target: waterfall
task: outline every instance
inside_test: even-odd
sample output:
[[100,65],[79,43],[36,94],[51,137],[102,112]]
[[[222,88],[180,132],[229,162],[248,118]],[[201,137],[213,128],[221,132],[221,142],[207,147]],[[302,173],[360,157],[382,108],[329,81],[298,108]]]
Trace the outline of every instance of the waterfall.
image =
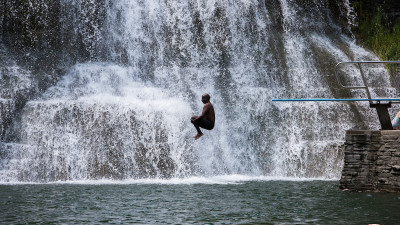
[[[0,115],[13,121],[11,125],[0,125],[3,133],[0,145],[0,181],[24,181],[45,182],[61,180],[164,178],[235,174],[258,176],[329,178],[337,179],[340,175],[343,159],[342,147],[345,130],[353,128],[379,128],[373,112],[361,103],[352,104],[336,103],[271,103],[272,98],[326,98],[362,96],[358,91],[344,91],[334,82],[334,66],[340,61],[363,60],[378,60],[376,56],[357,45],[342,28],[328,1],[270,0],[266,1],[244,0],[152,1],[128,0],[79,1],[60,0],[58,18],[61,42],[70,45],[60,47],[61,64],[68,67],[57,75],[57,81],[41,92],[31,72],[15,62],[6,64],[0,75],[4,77],[9,73],[16,77],[25,77],[27,85],[38,94],[28,99],[20,110],[14,109],[15,98],[2,92],[0,109],[11,113]],[[202,93],[209,93],[216,112],[216,127],[195,142],[192,138],[196,132],[189,119],[193,115],[200,114],[202,108],[201,97]],[[371,90],[374,96],[390,97],[395,95],[395,90],[391,88],[385,69],[380,67],[368,68],[369,82],[378,83],[385,88]],[[344,69],[349,75],[347,81],[360,83],[355,66]],[[11,83],[4,83],[7,94],[17,90]],[[347,1],[339,2],[350,7]]]

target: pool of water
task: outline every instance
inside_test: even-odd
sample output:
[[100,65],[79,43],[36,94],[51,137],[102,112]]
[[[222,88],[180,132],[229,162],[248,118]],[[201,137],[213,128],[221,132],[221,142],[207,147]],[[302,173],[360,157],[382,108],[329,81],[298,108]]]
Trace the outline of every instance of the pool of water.
[[372,223],[385,224],[397,224],[400,220],[400,194],[392,193],[358,193],[342,191],[338,189],[339,181],[297,180],[267,180],[263,179],[234,181],[230,180],[211,180],[201,178],[183,181],[175,180],[165,181],[149,180],[118,182],[114,181],[78,182],[71,182],[44,184],[0,184],[0,224],[30,223],[63,224],[125,224],[129,223],[146,224],[368,224]]

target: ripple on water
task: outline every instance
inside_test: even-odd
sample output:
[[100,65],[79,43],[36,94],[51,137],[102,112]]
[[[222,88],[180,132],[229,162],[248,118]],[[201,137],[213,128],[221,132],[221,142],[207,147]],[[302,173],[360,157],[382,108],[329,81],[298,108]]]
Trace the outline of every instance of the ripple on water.
[[206,224],[233,224],[240,223],[257,224],[261,223],[300,224],[310,223],[315,224],[341,224],[367,223],[396,224],[400,219],[400,198],[398,194],[388,193],[360,193],[344,192],[338,189],[338,181],[271,181],[245,181],[237,183],[213,184],[204,183],[180,184],[104,184],[91,185],[83,184],[35,184],[13,185],[0,185],[0,211],[3,215],[0,219],[0,223],[118,223],[165,224],[193,223]]

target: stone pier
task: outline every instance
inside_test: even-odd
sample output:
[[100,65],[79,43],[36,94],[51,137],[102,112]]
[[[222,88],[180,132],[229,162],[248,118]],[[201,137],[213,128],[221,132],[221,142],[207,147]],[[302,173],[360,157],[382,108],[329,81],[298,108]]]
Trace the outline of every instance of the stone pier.
[[346,131],[345,152],[345,157],[344,166],[340,182],[340,188],[353,191],[377,191],[400,192],[400,130],[384,130],[380,131],[362,130],[351,130]]

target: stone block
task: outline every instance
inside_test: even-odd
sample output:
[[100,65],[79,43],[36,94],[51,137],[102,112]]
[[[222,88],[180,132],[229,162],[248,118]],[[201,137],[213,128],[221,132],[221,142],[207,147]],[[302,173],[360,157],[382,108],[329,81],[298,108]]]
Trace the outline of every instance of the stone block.
[[387,173],[378,173],[378,179],[381,178],[389,178],[393,176],[390,172],[385,172]]
[[394,135],[395,136],[400,137],[400,130],[381,130],[380,133],[382,136]]
[[392,157],[388,164],[389,166],[393,166],[400,165],[400,159],[399,159],[396,157]]
[[396,141],[397,142],[392,141],[394,142],[388,142],[384,144],[385,148],[388,149],[395,151],[397,151],[397,150],[400,145],[400,143]]
[[398,140],[399,136],[397,135],[386,135],[382,136],[381,140],[384,141],[389,141],[387,140],[393,141]]
[[370,149],[370,145],[365,142],[367,141],[361,141],[363,142],[358,142],[354,144],[353,144],[352,148],[353,146],[353,151],[365,151],[366,149]]
[[368,168],[373,166],[376,164],[374,162],[368,161],[362,161],[361,164],[362,167],[368,167]]
[[365,177],[367,177],[371,174],[368,172],[358,172],[358,176]]
[[355,162],[357,163],[349,163],[347,167],[348,168],[352,170],[357,169],[362,167],[362,165],[360,161]]
[[386,170],[390,170],[391,168],[391,166],[377,166],[373,169],[378,172]]
[[378,160],[382,160],[386,162],[389,162],[391,158],[391,155],[387,156],[382,156],[378,157]]
[[[392,173],[392,176],[396,177],[400,177],[400,172],[398,173],[399,172],[396,172]],[[396,180],[396,182],[397,182],[397,181]]]
[[378,178],[378,181],[381,183],[388,183],[388,178]]
[[396,171],[400,171],[400,165],[395,165],[391,166],[392,169]]
[[375,151],[379,150],[382,145],[382,143],[378,143],[380,142],[376,143],[371,143],[370,149]]
[[386,144],[382,144],[378,150],[381,151],[388,151],[386,150],[391,149],[391,147],[387,145],[387,142]]
[[374,161],[377,160],[378,156],[376,155],[371,155],[373,154],[369,155],[366,157],[366,160],[370,161]]
[[354,160],[355,156],[355,154],[345,154],[345,161],[352,160]]
[[350,176],[354,177],[358,176],[358,172],[353,172],[355,171],[352,172],[348,172],[347,175]]
[[357,143],[363,143],[369,141],[371,141],[371,136],[363,134],[359,134],[357,135],[353,135],[351,136],[351,140]]
[[355,135],[359,135],[366,134],[370,135],[371,134],[371,130],[347,130],[346,133],[346,135],[352,136]]
[[377,156],[392,156],[392,152],[391,151],[381,150],[377,152]]

